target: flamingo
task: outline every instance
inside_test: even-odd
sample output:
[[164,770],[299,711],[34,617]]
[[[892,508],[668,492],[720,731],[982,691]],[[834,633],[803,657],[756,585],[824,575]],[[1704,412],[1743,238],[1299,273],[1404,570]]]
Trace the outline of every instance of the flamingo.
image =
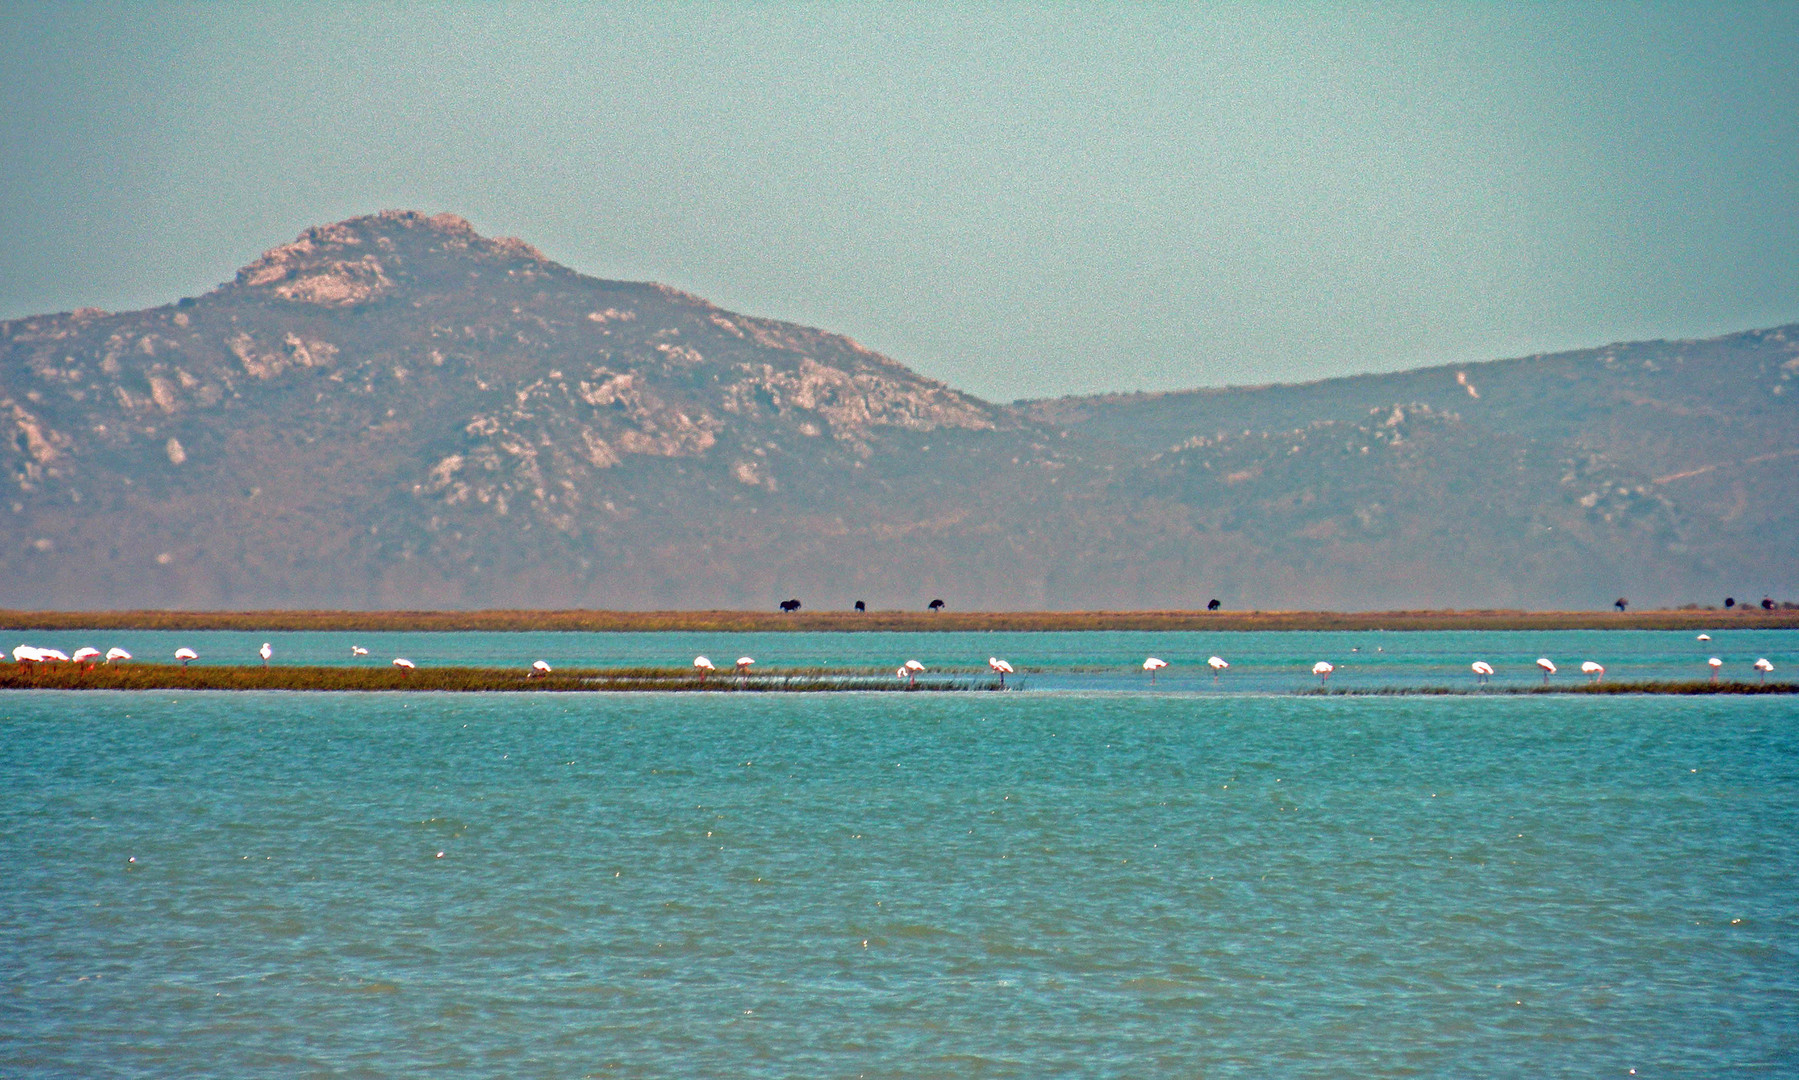
[[111,647],[105,655],[105,663],[110,664],[116,661],[124,661],[132,659],[132,654],[120,647]]
[[392,666],[400,670],[402,675],[408,675],[415,669],[416,665],[411,660],[404,658],[395,658],[392,662]]
[[901,670],[905,673],[908,680],[909,686],[915,685],[915,679],[918,674],[926,670],[924,665],[915,659],[909,659],[904,664]]
[[1327,661],[1319,661],[1313,665],[1312,672],[1320,677],[1322,687],[1325,684],[1334,670],[1334,665]]
[[192,661],[198,659],[198,654],[191,648],[183,647],[175,651],[174,658],[181,663],[184,668]]
[[1598,683],[1602,681],[1605,668],[1596,662],[1590,661],[1582,662],[1581,669],[1582,672],[1591,676],[1594,683]]
[[91,669],[94,661],[101,657],[99,650],[91,647],[84,647],[77,650],[72,657],[73,662]]
[[43,661],[52,662],[70,662],[70,656],[54,648],[45,648],[39,650],[40,656]]
[[1766,675],[1773,670],[1773,665],[1767,658],[1758,658],[1752,666],[1760,675],[1760,682],[1765,685]]
[[1229,663],[1218,656],[1215,655],[1208,658],[1207,663],[1213,672],[1214,676],[1214,682],[1216,683],[1221,672],[1229,668]]
[[43,658],[40,650],[27,644],[20,644],[12,650],[13,659],[19,663],[22,669],[28,664],[42,662]]
[[1147,657],[1143,663],[1142,668],[1150,673],[1152,685],[1154,685],[1157,671],[1168,666],[1167,662],[1155,657]]
[[1494,669],[1490,663],[1483,661],[1474,661],[1470,669],[1475,673],[1479,684],[1485,685],[1494,673]]
[[550,674],[552,670],[551,666],[545,661],[540,659],[533,662],[531,669],[531,674],[526,677],[542,676]]
[[1550,676],[1556,673],[1556,666],[1552,661],[1547,658],[1538,658],[1534,663],[1544,672],[1543,681],[1547,686]]
[[995,657],[990,657],[988,663],[991,670],[998,674],[1000,685],[1004,689],[1006,675],[1014,672],[1014,668],[1006,660]]
[[735,667],[740,675],[747,675],[748,668],[755,664],[755,660],[748,656],[741,656],[736,660]]
[[1702,642],[1708,642],[1712,640],[1711,636],[1708,634],[1702,633],[1697,636],[1696,640]]
[[369,654],[369,649],[353,644],[349,647],[352,658],[366,656]]
[[716,670],[714,664],[706,657],[702,655],[695,657],[692,663],[693,668],[697,671],[702,685],[707,674]]
[[1712,657],[1707,660],[1708,665],[1711,669],[1711,677],[1709,681],[1715,683],[1718,679],[1718,675],[1723,663],[1721,659],[1716,657]]
[[262,659],[263,666],[267,667],[273,653],[272,645],[265,641],[261,646],[258,652]]

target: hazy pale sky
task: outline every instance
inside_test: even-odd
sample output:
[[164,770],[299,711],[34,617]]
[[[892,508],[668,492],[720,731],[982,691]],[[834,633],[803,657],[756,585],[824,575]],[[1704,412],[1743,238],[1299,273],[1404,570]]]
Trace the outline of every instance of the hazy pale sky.
[[1695,337],[1799,319],[1799,5],[1103,5],[555,6],[0,5],[0,318],[88,305],[123,311],[202,292],[305,227],[391,207],[462,213],[486,234],[517,235],[585,274],[670,283],[732,309],[839,330],[925,373],[992,399],[1306,379],[1655,337]]

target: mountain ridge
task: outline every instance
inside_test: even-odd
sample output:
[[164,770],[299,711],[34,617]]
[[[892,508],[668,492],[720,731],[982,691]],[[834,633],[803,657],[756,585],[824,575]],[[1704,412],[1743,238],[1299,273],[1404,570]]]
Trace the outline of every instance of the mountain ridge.
[[[1787,385],[1799,369],[1799,325],[1690,342],[1624,343],[1560,354],[1289,384],[994,404],[926,378],[840,334],[727,311],[670,286],[594,279],[553,262],[522,239],[483,237],[461,217],[392,211],[308,229],[201,297],[113,316],[90,309],[0,322],[0,475],[11,490],[0,510],[0,607],[764,607],[793,594],[824,605],[916,606],[938,594],[967,609],[1196,607],[1213,595],[1247,608],[1530,607],[1573,595],[1594,606],[1622,593],[1671,603],[1787,587],[1794,565],[1791,467],[1799,436]],[[1514,569],[1483,567],[1482,550]]]

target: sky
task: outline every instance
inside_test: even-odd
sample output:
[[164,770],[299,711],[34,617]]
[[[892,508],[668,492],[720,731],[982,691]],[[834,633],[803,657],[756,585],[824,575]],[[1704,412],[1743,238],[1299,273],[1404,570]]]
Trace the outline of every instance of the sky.
[[597,277],[665,282],[731,309],[840,331],[928,375],[994,400],[1313,379],[1654,338],[1699,337],[1799,320],[1799,4],[704,5],[0,5],[0,319],[85,306],[127,311],[200,294],[306,227],[390,208],[461,213],[486,235],[519,235],[558,261]]

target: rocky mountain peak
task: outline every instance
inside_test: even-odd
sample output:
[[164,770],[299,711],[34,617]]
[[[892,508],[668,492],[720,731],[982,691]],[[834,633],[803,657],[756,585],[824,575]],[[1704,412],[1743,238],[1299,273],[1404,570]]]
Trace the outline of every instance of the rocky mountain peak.
[[240,289],[257,290],[279,300],[323,307],[355,307],[390,294],[401,281],[442,275],[446,262],[477,263],[520,271],[560,269],[532,246],[513,237],[491,238],[480,236],[466,219],[450,213],[428,215],[415,211],[391,210],[307,229],[295,241],[266,251],[259,260],[239,270],[233,283]]

